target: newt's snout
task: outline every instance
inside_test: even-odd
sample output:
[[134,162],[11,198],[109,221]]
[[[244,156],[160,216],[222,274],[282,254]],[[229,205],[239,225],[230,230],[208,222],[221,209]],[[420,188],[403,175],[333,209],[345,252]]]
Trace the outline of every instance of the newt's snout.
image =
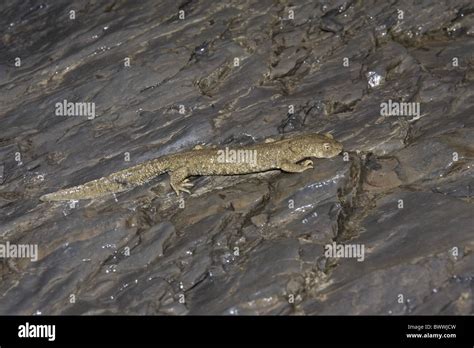
[[342,143],[337,142],[335,145],[335,156],[341,153],[343,149],[343,147]]
[[342,151],[343,147],[342,144],[334,140],[330,140],[332,141],[324,142],[322,145],[322,156],[320,157],[329,158],[334,157],[338,155]]

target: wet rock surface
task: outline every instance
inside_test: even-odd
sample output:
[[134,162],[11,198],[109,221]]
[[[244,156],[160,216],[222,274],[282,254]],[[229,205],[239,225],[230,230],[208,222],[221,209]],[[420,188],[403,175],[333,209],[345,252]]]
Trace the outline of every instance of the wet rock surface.
[[[0,264],[0,314],[473,314],[474,253],[473,165],[474,151],[474,5],[468,0],[442,3],[426,2],[276,1],[139,1],[3,1],[0,7],[0,100],[0,243],[38,245],[38,260],[6,256]],[[225,146],[251,144],[286,135],[305,132],[331,133],[344,144],[344,153],[334,158],[315,160],[315,169],[298,174],[272,172],[235,176],[194,178],[193,194],[176,197],[165,175],[131,191],[91,201],[55,203],[39,202],[40,195],[85,182],[162,155],[188,149],[199,144]],[[95,117],[55,115],[56,103],[65,101],[95,103]],[[380,110],[388,101],[419,104],[406,114],[385,115]],[[327,255],[328,245],[363,246],[364,255]]]

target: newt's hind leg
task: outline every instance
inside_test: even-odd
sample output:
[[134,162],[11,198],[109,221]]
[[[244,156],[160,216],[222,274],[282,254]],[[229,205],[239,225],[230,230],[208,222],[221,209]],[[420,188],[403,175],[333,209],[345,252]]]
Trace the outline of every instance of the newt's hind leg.
[[192,193],[185,187],[191,187],[194,185],[186,178],[190,175],[187,169],[183,167],[176,169],[172,172],[170,172],[170,184],[171,186],[178,196],[180,191],[186,192],[190,194]]

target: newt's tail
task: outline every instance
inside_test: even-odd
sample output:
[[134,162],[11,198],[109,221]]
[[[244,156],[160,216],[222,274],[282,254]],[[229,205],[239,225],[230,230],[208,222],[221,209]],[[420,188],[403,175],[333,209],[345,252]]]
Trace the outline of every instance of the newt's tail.
[[115,193],[123,192],[145,183],[168,170],[166,162],[156,158],[155,160],[143,163],[130,168],[125,169],[105,177],[88,182],[84,184],[68,188],[41,196],[39,200],[46,201],[53,201],[76,200],[96,198]]

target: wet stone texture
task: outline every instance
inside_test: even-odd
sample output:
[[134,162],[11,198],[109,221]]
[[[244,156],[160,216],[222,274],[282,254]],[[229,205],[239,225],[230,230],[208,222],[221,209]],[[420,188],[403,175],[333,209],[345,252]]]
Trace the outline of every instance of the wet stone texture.
[[[38,259],[5,256],[0,264],[0,313],[5,314],[343,314],[473,314],[474,254],[473,162],[474,156],[474,5],[468,0],[442,2],[420,1],[296,1],[5,1],[0,6],[0,245],[38,245]],[[344,153],[334,158],[315,160],[315,168],[296,175],[275,171],[247,175],[191,178],[195,185],[191,195],[175,196],[165,175],[131,191],[90,201],[47,203],[39,201],[40,195],[85,182],[166,154],[189,149],[198,144],[224,146],[251,144],[284,135],[329,131],[344,144]],[[56,103],[65,101],[95,103],[95,117],[55,115]],[[363,258],[327,254],[328,245],[363,247]],[[406,114],[384,115],[381,104],[391,102],[419,105]]]

